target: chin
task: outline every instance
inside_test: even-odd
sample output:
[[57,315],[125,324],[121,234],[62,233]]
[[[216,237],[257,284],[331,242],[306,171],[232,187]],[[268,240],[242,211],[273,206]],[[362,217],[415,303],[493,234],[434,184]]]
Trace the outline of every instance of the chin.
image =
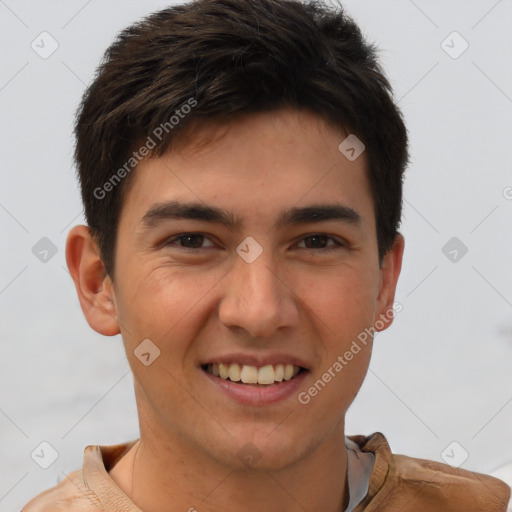
[[[283,470],[305,458],[315,445],[320,444],[320,439],[316,444],[314,438],[304,435],[304,431],[291,432],[285,428],[274,425],[270,428],[268,427],[255,430],[250,435],[246,433],[232,437],[228,451],[223,453],[229,457],[224,463],[237,470],[265,472]],[[305,443],[306,439],[309,439],[309,443]]]

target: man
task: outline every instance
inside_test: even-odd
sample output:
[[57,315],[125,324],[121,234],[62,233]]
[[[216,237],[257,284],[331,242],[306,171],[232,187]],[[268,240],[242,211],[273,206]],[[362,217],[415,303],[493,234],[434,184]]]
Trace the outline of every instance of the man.
[[123,31],[110,48],[79,109],[76,126],[76,158],[88,226],[77,226],[68,234],[66,258],[88,325],[106,337],[121,333],[134,378],[141,439],[114,446],[87,446],[82,469],[32,500],[23,511],[252,511],[506,511],[510,490],[501,480],[441,464],[392,454],[383,435],[344,437],[344,418],[368,370],[374,332],[388,328],[399,305],[394,297],[405,244],[399,231],[403,174],[408,158],[406,129],[372,48],[344,12],[318,3],[277,0],[201,0],[160,11]]

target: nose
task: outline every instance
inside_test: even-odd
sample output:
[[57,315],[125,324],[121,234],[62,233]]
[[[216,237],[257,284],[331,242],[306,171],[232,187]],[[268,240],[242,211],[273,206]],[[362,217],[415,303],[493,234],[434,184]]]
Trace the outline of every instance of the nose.
[[251,337],[270,337],[279,329],[296,326],[299,319],[299,311],[297,301],[289,283],[285,282],[278,274],[278,269],[266,250],[257,259],[249,263],[237,256],[233,267],[224,280],[225,290],[219,308],[220,320],[226,327],[244,329]]

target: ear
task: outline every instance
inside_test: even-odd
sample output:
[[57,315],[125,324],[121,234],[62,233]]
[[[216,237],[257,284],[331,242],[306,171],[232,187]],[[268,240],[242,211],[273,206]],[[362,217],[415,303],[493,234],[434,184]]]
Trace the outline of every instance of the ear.
[[106,273],[104,265],[100,257],[98,248],[90,233],[88,226],[80,225],[72,228],[68,235],[66,245],[66,261],[75,285],[82,310],[90,327],[102,335],[111,336],[120,333],[118,321],[112,282],[110,278]]
[[384,256],[381,267],[381,283],[379,293],[377,300],[377,309],[374,324],[376,331],[382,331],[388,328],[392,324],[394,316],[394,312],[400,310],[393,307],[397,282],[400,274],[405,243],[404,237],[398,232],[395,238],[392,246]]

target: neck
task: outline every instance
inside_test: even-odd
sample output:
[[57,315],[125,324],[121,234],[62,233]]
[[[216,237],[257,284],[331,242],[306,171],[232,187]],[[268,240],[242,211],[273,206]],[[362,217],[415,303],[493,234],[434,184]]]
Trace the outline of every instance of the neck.
[[139,508],[147,512],[166,510],[170,512],[211,512],[241,510],[245,512],[303,512],[307,510],[321,510],[327,512],[340,512],[346,509],[348,501],[346,482],[347,458],[343,425],[314,450],[284,469],[273,471],[266,470],[230,468],[206,457],[169,434],[163,439],[144,429],[141,424],[141,438],[110,472],[110,477]]

